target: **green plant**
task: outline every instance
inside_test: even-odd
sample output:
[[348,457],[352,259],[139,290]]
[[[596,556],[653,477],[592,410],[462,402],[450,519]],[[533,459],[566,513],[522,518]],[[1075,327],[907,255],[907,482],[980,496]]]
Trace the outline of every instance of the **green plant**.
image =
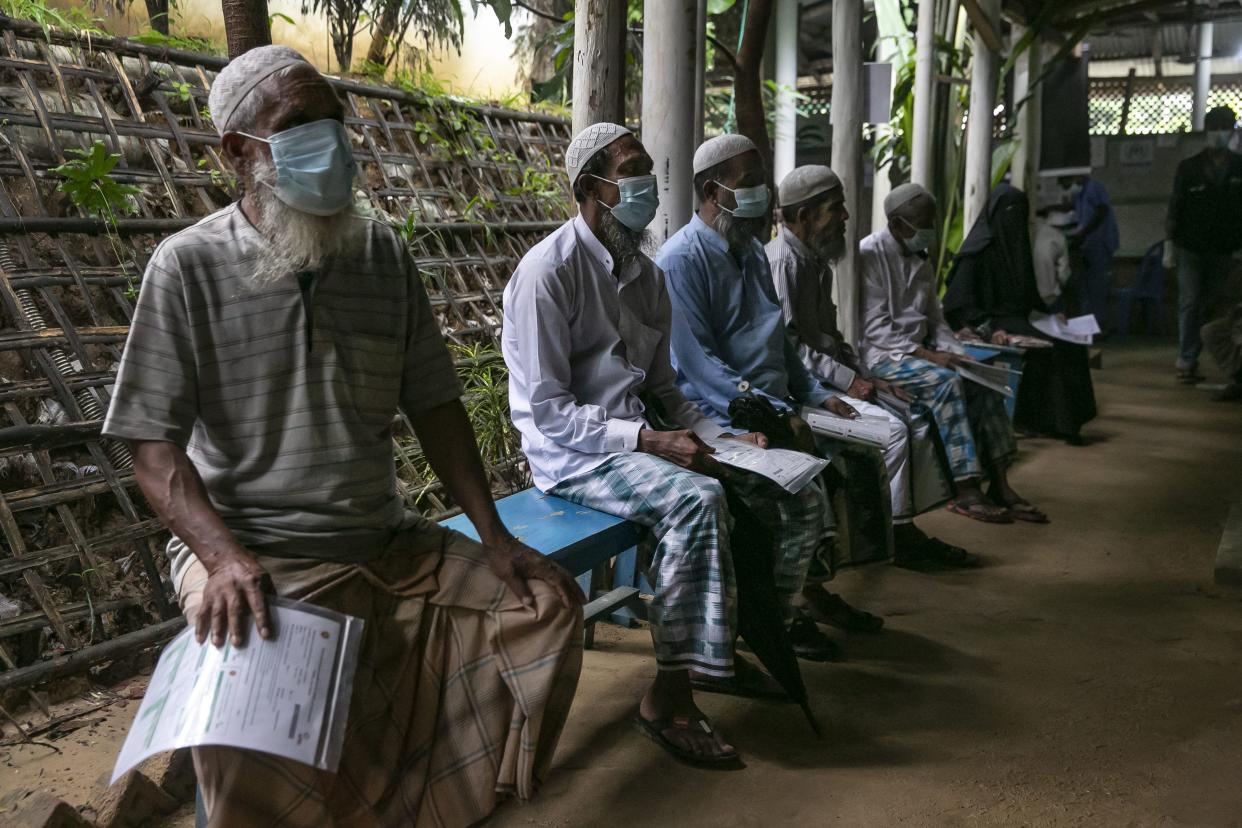
[[103,30],[98,27],[99,19],[90,16],[84,9],[77,7],[61,9],[49,7],[43,0],[0,0],[0,14],[14,18],[30,20],[40,26],[46,39],[50,40],[50,32],[53,27],[67,31],[76,31],[88,34],[104,34]]
[[130,38],[148,45],[161,46],[188,51],[219,55],[225,54],[225,49],[222,44],[203,36],[187,35],[176,36],[168,35],[150,29]]
[[58,190],[67,194],[72,202],[82,210],[115,226],[118,213],[131,214],[137,212],[137,205],[129,198],[140,191],[132,185],[118,183],[109,175],[120,160],[120,155],[108,151],[102,140],[96,140],[89,150],[69,149],[65,153],[74,157],[52,170],[64,179],[58,186]]

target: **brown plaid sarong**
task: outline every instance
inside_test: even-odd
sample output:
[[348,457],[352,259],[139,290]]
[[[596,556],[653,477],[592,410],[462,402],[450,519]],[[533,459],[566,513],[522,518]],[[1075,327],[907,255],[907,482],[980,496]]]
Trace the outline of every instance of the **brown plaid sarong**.
[[[488,568],[477,543],[421,518],[415,526],[398,534],[380,558],[361,565],[259,556],[280,594],[360,617],[366,621],[339,772],[332,774],[260,752],[219,747],[193,750],[199,783],[211,826],[466,826],[484,819],[507,794],[529,800],[548,770],[576,688],[581,663],[582,611],[564,609],[550,588],[533,582],[534,607],[524,607]],[[181,583],[181,603],[187,619],[193,624],[207,575],[196,560]]]

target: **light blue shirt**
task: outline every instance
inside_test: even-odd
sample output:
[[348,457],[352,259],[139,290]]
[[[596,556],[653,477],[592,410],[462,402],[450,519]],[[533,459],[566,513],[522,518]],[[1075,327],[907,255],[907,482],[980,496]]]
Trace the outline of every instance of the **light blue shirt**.
[[655,260],[664,272],[673,311],[672,354],[678,385],[687,398],[718,423],[729,424],[728,403],[748,390],[769,397],[778,407],[789,408],[787,398],[792,397],[800,404],[818,407],[832,395],[804,366],[787,331],[763,246],[755,239],[739,260],[729,251],[726,240],[697,216],[664,244]]

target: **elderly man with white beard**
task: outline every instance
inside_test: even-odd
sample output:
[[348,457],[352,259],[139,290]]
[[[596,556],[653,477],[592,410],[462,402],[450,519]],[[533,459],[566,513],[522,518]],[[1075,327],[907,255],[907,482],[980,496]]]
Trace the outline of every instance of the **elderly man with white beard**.
[[[277,636],[268,613],[268,595],[281,595],[359,617],[365,622],[339,770],[334,774],[256,751],[221,747],[195,748],[194,759],[210,825],[465,826],[483,820],[505,796],[531,797],[549,766],[575,690],[581,659],[581,594],[570,575],[512,537],[497,515],[449,356],[412,258],[390,226],[353,214],[354,163],[338,96],[314,68],[292,49],[269,45],[243,54],[219,73],[208,100],[225,157],[236,172],[244,197],[161,243],[149,261],[103,434],[131,443],[138,485],[174,536],[168,549],[181,605],[200,642],[244,646],[251,617],[260,637]],[[397,489],[390,428],[399,409],[409,418],[432,468],[481,534],[478,544],[408,511]]]
[[838,327],[837,309],[832,298],[832,265],[845,253],[847,212],[842,182],[830,168],[822,165],[804,165],[788,173],[777,188],[782,222],[774,239],[765,246],[776,293],[780,300],[788,332],[808,370],[851,407],[863,415],[888,419],[891,437],[883,452],[888,479],[894,535],[894,563],[913,569],[974,566],[979,559],[964,550],[924,534],[915,524],[914,482],[924,483],[922,489],[939,493],[921,506],[923,511],[942,504],[951,496],[952,484],[942,472],[935,444],[929,444],[933,424],[921,418],[908,425],[904,417],[878,403],[880,393],[908,405],[914,398],[899,387],[869,373]]
[[[709,440],[728,437],[764,444],[760,435],[735,434],[704,417],[678,391],[670,361],[671,309],[662,274],[643,250],[646,229],[658,206],[652,158],[626,127],[601,122],[585,129],[571,142],[565,161],[580,213],[525,254],[505,290],[502,347],[510,373],[510,405],[537,487],[565,499],[631,520],[650,529],[650,542],[643,545],[646,573],[655,593],[648,611],[658,675],[640,702],[635,721],[651,739],[677,758],[696,765],[738,767],[738,754],[695,704],[692,689],[785,697],[769,676],[735,655],[737,597],[729,549],[731,520]],[[775,537],[775,589],[786,605],[800,588],[823,531],[824,493],[816,481],[792,496],[758,475],[741,472],[730,476],[731,485]],[[831,655],[832,643],[807,619],[794,620],[790,633],[799,656],[823,660]]]

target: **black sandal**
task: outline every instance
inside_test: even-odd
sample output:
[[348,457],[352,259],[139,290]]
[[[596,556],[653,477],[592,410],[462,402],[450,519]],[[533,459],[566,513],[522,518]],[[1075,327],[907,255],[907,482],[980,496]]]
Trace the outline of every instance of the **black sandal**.
[[800,615],[789,626],[789,635],[793,651],[798,658],[816,662],[826,662],[839,660],[841,656],[839,648],[835,642],[821,631],[813,619],[805,615]]
[[664,735],[665,730],[682,730],[687,731],[697,727],[709,735],[714,732],[706,717],[678,716],[648,720],[638,710],[632,718],[635,723],[645,735],[676,759],[692,766],[711,769],[740,769],[744,767],[738,753],[734,750],[728,753],[713,755],[699,754],[681,747]]
[[916,550],[907,554],[897,554],[893,564],[899,567],[919,571],[931,571],[935,570],[973,568],[981,566],[982,562],[979,557],[960,547],[954,546],[934,537],[927,537]]
[[879,632],[883,627],[885,622],[883,618],[850,605],[838,595],[824,591],[821,598],[813,599],[808,598],[805,610],[813,620],[850,632],[873,633]]
[[691,673],[690,683],[692,688],[699,691],[755,699],[789,701],[788,695],[775,679],[762,670],[735,653],[734,660],[734,676],[728,678],[714,677]]

